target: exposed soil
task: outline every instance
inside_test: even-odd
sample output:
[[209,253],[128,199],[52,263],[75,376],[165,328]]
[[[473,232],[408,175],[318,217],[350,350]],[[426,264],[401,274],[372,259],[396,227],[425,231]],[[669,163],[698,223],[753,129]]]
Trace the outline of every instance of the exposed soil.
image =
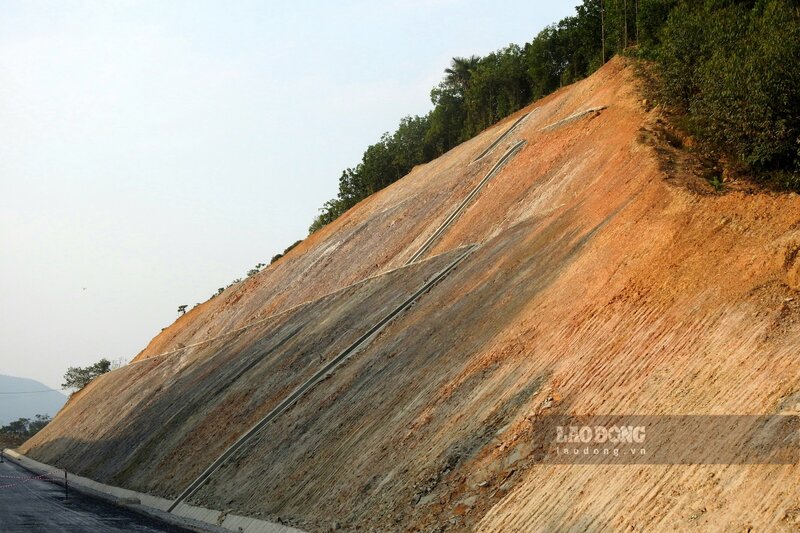
[[[716,192],[659,110],[644,103],[630,65],[617,58],[589,78],[554,93],[369,198],[301,244],[267,270],[191,311],[153,340],[132,365],[98,379],[70,401],[54,421],[21,449],[35,458],[113,484],[173,497],[230,443],[331,354],[340,350],[455,256],[455,247],[482,242],[463,264],[390,325],[367,348],[273,424],[192,498],[192,503],[324,531],[335,525],[344,530],[415,531],[799,530],[800,524],[800,465],[557,465],[538,462],[531,435],[544,414],[800,414],[800,196],[732,187]],[[511,144],[523,138],[528,143],[486,186],[419,264],[399,269]],[[524,112],[532,112],[507,138],[478,162],[475,158]],[[547,127],[584,110],[608,107],[553,127]]]

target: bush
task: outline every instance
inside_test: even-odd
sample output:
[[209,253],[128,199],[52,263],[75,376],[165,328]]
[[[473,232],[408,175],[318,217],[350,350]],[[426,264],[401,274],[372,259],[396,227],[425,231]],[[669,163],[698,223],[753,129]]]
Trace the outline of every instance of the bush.
[[800,15],[797,8],[785,0],[769,0],[760,2],[708,2],[700,4],[684,3],[671,14],[664,30],[659,58],[663,94],[668,101],[688,114],[689,129],[702,140],[728,154],[753,171],[795,189],[800,168],[800,72],[798,61],[800,54]]
[[61,387],[64,389],[73,389],[77,391],[83,388],[96,377],[108,372],[111,368],[111,363],[107,358],[103,358],[94,364],[86,367],[69,367],[67,371],[64,375],[64,382]]
[[36,414],[33,420],[26,418],[20,418],[0,428],[0,433],[10,438],[6,440],[12,440],[17,442],[21,439],[26,439],[31,437],[37,433],[47,425],[52,419],[47,415]]

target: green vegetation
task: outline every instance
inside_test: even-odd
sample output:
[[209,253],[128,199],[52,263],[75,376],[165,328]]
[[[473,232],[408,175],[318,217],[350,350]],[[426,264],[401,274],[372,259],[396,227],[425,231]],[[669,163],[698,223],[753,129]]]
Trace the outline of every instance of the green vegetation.
[[274,263],[276,261],[281,258],[298,245],[302,242],[302,240],[298,240],[286,248],[283,252],[275,255],[271,258],[270,264]]
[[[780,188],[800,191],[800,5],[794,0],[584,0],[574,15],[549,26],[522,46],[511,44],[485,56],[454,57],[441,82],[429,93],[433,107],[427,115],[402,118],[394,133],[384,133],[378,141],[367,148],[358,164],[341,172],[338,195],[325,203],[309,229],[311,233],[331,222],[360,201],[403,177],[415,166],[430,161],[535,100],[591,74],[617,53],[639,58],[656,67],[656,101],[676,111],[675,122],[698,140],[704,156],[713,159],[715,169],[732,167]],[[724,191],[724,173],[706,177],[715,190]],[[260,263],[246,273],[248,277],[258,274],[266,265]],[[301,240],[271,258],[270,264],[280,259]],[[212,298],[225,291],[221,286]],[[227,288],[242,281],[236,278]]]
[[415,166],[432,160],[499,120],[555,90],[589,75],[615,54],[626,53],[657,63],[662,101],[685,114],[691,133],[721,155],[727,155],[758,176],[767,176],[784,186],[800,190],[800,67],[800,7],[790,0],[586,0],[576,8],[576,14],[542,30],[532,41],[521,46],[512,44],[486,56],[454,57],[441,83],[431,90],[432,110],[425,116],[403,117],[395,133],[386,133],[365,151],[360,163],[341,172],[337,197],[326,202],[309,228],[311,233],[331,222],[361,200],[401,178]]
[[661,88],[665,99],[685,114],[688,130],[713,151],[758,176],[784,187],[800,190],[800,5],[789,0],[709,1],[695,3],[682,3],[672,11],[664,28],[658,60],[661,71]]
[[265,263],[258,263],[252,269],[248,270],[247,274],[247,278],[255,275],[259,273],[266,265]]
[[69,367],[67,371],[64,375],[64,382],[61,387],[64,389],[73,389],[76,391],[80,390],[95,378],[111,370],[112,362],[105,358],[102,358],[95,364],[85,367]]
[[[444,79],[431,91],[432,109],[426,116],[404,117],[393,134],[385,133],[377,143],[368,147],[359,164],[342,172],[337,197],[325,203],[310,228],[312,232],[331,222],[356,203],[407,174],[414,166],[434,159],[503,118],[557,89],[585,77],[603,64],[604,60],[625,47],[625,21],[635,28],[639,2],[622,0],[605,0],[605,9],[601,11],[602,0],[586,0],[576,10],[576,14],[544,29],[532,41],[521,46],[512,44],[486,56],[456,57],[445,71]],[[654,40],[651,20],[662,11],[652,9],[640,12],[649,21],[641,26],[648,29],[646,39]],[[650,0],[654,5],[664,3]]]
[[30,438],[37,434],[44,427],[50,422],[51,418],[47,415],[36,415],[32,420],[29,418],[20,418],[0,428],[0,433],[4,433],[7,435],[12,435],[16,437]]
[[0,436],[3,436],[2,440],[16,443],[20,443],[36,434],[50,422],[51,418],[47,415],[36,414],[34,419],[20,418],[0,428]]
[[[263,270],[267,265],[264,263],[260,262],[246,272],[247,278],[254,276]],[[298,240],[286,248],[283,252],[272,257],[270,264],[275,262],[286,254],[291,250],[302,242],[302,240]],[[209,299],[212,299],[221,294],[229,287],[241,282],[243,278],[237,278],[230,283],[225,287],[219,287],[216,292],[211,295]],[[180,306],[178,309],[179,312],[185,313],[185,311],[187,306]],[[197,307],[199,303],[194,306]]]

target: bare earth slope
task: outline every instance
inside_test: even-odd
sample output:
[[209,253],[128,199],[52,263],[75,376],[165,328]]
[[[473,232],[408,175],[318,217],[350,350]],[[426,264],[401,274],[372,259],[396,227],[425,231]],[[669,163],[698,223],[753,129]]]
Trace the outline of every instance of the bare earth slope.
[[[71,400],[54,422],[21,448],[25,454],[102,481],[173,498],[227,446],[315,369],[448,263],[464,244],[481,243],[458,268],[386,327],[369,345],[275,422],[191,498],[189,502],[323,531],[335,521],[344,529],[417,530],[444,528],[490,531],[720,530],[797,530],[800,526],[800,465],[559,465],[538,463],[530,435],[541,416],[550,413],[605,414],[800,414],[800,195],[732,192],[717,195],[692,176],[688,158],[658,142],[658,111],[642,108],[631,67],[616,59],[589,78],[545,98],[368,199],[263,272],[187,314],[153,340],[134,364],[98,379]],[[492,178],[419,263],[402,266],[513,143],[525,139],[525,147]],[[472,161],[526,111],[531,113],[496,147],[477,162]],[[608,106],[563,122],[578,112]]]

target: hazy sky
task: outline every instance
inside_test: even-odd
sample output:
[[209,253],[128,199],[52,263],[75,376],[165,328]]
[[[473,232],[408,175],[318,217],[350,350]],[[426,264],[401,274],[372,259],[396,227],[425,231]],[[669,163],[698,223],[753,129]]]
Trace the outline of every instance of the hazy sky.
[[67,366],[91,364],[101,357],[129,359],[177,316],[177,305],[205,301],[214,291],[304,236],[321,203],[335,195],[341,169],[357,164],[364,149],[385,131],[393,130],[403,115],[427,113],[431,106],[428,94],[453,56],[482,55],[513,42],[522,45],[546,25],[572,13],[579,0],[547,1],[388,0],[378,1],[69,1],[0,0],[0,337],[0,373],[30,377],[57,388]]

